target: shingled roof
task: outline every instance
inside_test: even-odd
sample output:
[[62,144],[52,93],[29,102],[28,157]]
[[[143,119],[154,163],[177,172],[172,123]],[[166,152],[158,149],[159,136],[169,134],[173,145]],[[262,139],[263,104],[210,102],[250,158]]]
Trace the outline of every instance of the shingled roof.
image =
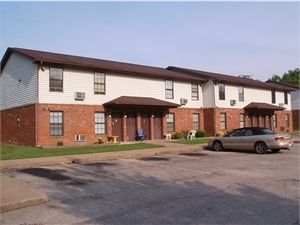
[[290,87],[284,86],[280,86],[275,84],[262,82],[262,81],[255,80],[247,78],[240,77],[222,74],[190,69],[171,66],[165,68],[171,71],[182,73],[204,79],[209,79],[219,83],[220,82],[224,83],[237,85],[250,87],[254,87],[264,89],[278,90],[285,91],[293,91],[294,89]]
[[40,51],[18,48],[8,48],[1,62],[1,69],[2,71],[10,55],[15,52],[26,56],[32,59],[34,63],[46,65],[57,65],[71,67],[81,68],[95,70],[99,70],[104,72],[108,72],[108,71],[134,75],[143,76],[162,78],[176,80],[183,80],[192,82],[201,83],[208,81],[200,77],[195,77],[191,76],[181,73],[174,72],[163,68],[148,66],[119,62],[99,59],[77,56],[55,53]]
[[180,106],[181,105],[170,102],[165,101],[149,97],[140,97],[126,96],[122,96],[118,98],[117,98],[103,104],[105,106],[112,106],[117,107],[132,106],[130,107],[139,106],[152,106],[164,108],[176,108]]
[[285,108],[269,104],[265,103],[257,102],[251,102],[251,103],[244,107],[244,109],[260,109],[275,110],[284,110]]

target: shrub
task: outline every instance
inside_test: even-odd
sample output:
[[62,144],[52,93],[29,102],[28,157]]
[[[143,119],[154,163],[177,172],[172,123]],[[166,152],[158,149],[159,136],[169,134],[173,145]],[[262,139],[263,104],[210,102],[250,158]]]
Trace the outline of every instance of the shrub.
[[216,136],[220,137],[218,136],[224,136],[224,132],[220,131],[218,132],[217,132]]
[[194,135],[197,137],[206,137],[206,131],[202,130],[197,130],[196,134]]
[[174,135],[174,139],[182,139],[183,135],[182,132],[176,132]]
[[227,129],[226,134],[228,134],[234,130],[231,129],[229,130],[228,131]]
[[62,141],[58,141],[57,144],[57,146],[63,146],[63,142]]

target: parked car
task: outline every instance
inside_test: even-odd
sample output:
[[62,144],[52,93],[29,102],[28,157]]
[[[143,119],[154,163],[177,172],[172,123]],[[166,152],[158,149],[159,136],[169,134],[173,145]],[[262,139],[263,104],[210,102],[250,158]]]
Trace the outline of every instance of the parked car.
[[287,133],[278,134],[267,128],[263,127],[246,127],[242,128],[235,129],[228,134],[218,137],[213,138],[209,141],[208,146],[209,147],[216,151],[221,151],[225,149],[240,150],[253,150],[260,154],[265,154],[269,149],[276,153],[283,149],[287,149],[293,145],[293,141],[291,135]]

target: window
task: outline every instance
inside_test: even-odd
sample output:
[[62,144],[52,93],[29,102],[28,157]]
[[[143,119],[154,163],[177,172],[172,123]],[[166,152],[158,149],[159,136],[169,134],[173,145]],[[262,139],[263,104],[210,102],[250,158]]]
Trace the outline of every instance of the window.
[[192,83],[191,86],[192,96],[192,100],[198,100],[199,99],[198,92],[198,84],[196,83]]
[[105,113],[97,112],[95,114],[95,134],[104,134],[106,133],[105,128],[106,127],[105,120]]
[[167,114],[167,131],[169,132],[173,132],[175,130],[174,127],[174,114]]
[[219,83],[219,100],[225,100],[225,84],[221,83]]
[[63,135],[63,112],[50,112],[50,135],[53,136],[59,136]]
[[239,101],[243,102],[244,100],[244,87],[242,86],[240,86],[238,87]]
[[286,104],[287,106],[288,102],[288,93],[286,92],[284,92],[284,104]]
[[240,128],[243,128],[245,125],[245,115],[244,114],[240,114]]
[[165,85],[166,91],[166,99],[172,99],[174,98],[173,93],[173,81],[167,80],[166,81]]
[[273,122],[274,128],[277,127],[277,115],[275,113],[273,117]]
[[200,128],[199,118],[199,114],[193,114],[193,129],[195,130],[199,130]]
[[105,73],[97,73],[97,71],[94,75],[94,93],[97,94],[105,94]]
[[221,113],[220,116],[220,128],[221,130],[225,130],[226,128],[226,113]]
[[60,68],[50,68],[49,81],[50,88],[50,92],[63,92],[63,70]]
[[285,117],[286,127],[289,127],[290,125],[289,114],[286,114]]
[[276,95],[275,90],[272,90],[271,94],[272,96],[272,103],[276,103]]

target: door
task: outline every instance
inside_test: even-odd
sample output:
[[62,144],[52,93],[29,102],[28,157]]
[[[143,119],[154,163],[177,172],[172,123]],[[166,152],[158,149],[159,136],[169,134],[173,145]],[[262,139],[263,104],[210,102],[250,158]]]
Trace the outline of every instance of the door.
[[137,131],[136,124],[136,114],[134,113],[127,113],[126,124],[126,137],[127,141],[134,141],[136,137],[136,129]]
[[164,138],[162,136],[162,115],[158,113],[155,113],[154,116],[153,120],[154,134],[154,139],[160,139]]
[[149,113],[141,113],[141,128],[143,131],[144,137],[145,135],[147,140],[148,139],[150,138],[150,120]]
[[120,113],[115,113],[117,112],[113,113],[112,114],[112,136],[118,136],[117,140],[119,141],[122,140],[122,114]]

